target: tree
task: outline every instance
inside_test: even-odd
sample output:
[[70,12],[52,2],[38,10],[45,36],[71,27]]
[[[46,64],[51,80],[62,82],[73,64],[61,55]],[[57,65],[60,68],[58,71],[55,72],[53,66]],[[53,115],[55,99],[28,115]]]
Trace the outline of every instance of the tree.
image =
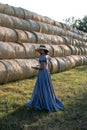
[[65,21],[64,19],[65,23],[70,24],[68,25],[72,26],[77,29],[84,32],[87,32],[87,16],[86,16],[82,19],[75,19],[74,17],[65,19]]

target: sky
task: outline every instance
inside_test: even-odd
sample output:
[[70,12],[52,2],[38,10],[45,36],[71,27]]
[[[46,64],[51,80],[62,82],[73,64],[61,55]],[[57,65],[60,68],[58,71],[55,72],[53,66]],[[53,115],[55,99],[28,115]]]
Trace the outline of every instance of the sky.
[[63,20],[68,18],[75,17],[76,19],[80,18],[81,19],[85,16],[87,15],[87,0],[0,0],[0,3],[7,4],[12,5],[10,6],[21,7],[28,10],[32,12],[34,12],[43,16],[46,16],[55,20],[59,22],[63,22]]

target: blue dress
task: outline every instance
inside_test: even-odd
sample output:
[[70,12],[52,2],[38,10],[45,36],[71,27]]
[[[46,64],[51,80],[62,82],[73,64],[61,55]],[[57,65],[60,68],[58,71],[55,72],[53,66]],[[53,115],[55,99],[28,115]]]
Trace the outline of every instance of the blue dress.
[[48,63],[50,59],[50,57],[43,54],[44,55],[40,55],[39,59],[39,63],[44,62],[42,61],[46,62],[46,66],[43,70],[39,70],[38,75],[38,76],[33,92],[32,96],[31,101],[30,101],[24,105],[27,107],[28,107],[32,106],[34,109],[39,110],[46,110],[50,112],[54,111],[61,110],[64,108],[64,104],[63,106],[62,102],[59,101],[55,94],[52,83],[49,70],[48,69]]

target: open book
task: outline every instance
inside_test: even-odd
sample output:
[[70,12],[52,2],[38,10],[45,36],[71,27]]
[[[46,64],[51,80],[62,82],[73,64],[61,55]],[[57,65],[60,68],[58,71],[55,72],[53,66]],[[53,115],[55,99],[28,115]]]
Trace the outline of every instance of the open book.
[[30,66],[34,69],[39,69],[41,67],[38,65],[36,66]]

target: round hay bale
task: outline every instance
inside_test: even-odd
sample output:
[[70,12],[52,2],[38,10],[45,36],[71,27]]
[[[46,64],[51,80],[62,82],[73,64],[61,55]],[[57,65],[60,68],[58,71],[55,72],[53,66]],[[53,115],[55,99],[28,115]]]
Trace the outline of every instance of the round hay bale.
[[70,60],[71,64],[71,68],[75,67],[76,65],[75,59],[73,57],[69,56],[66,57]]
[[37,41],[37,37],[36,33],[25,31],[25,32],[27,36],[29,44],[30,43],[36,43]]
[[54,35],[56,36],[50,35],[51,39],[51,43],[54,44],[58,44],[56,45],[60,44],[64,44],[64,38],[60,36]]
[[87,48],[87,43],[86,42],[82,42],[82,45],[80,46]]
[[8,42],[17,42],[17,37],[18,39],[17,34],[14,30],[7,28],[3,28],[3,30],[5,37],[5,41]]
[[86,56],[87,54],[87,48],[84,48],[86,52]]
[[31,30],[31,26],[29,22],[27,21],[16,17],[10,16],[12,21],[13,21],[13,28],[23,30],[27,30],[27,31]]
[[66,36],[66,31],[59,27],[57,27],[57,28],[58,35],[62,36],[60,35]]
[[35,50],[34,51],[35,57],[33,58],[37,57],[41,56],[40,55],[36,50],[40,45],[41,44],[33,44]]
[[25,42],[29,42],[28,36],[27,35],[25,31],[19,30],[16,29],[15,31],[18,37],[17,42],[21,43]]
[[65,45],[60,45],[58,46],[62,49],[63,55],[63,56],[67,56],[71,55],[71,51],[69,47]]
[[68,59],[70,58],[64,57],[61,58],[64,60],[65,64],[65,70],[70,70],[68,69],[72,68],[71,61]]
[[82,47],[79,48],[81,52],[81,55],[85,55],[86,53],[86,49]]
[[9,42],[10,47],[11,46],[15,53],[14,52],[14,57],[11,58],[15,58],[20,59],[18,58],[22,59],[26,57],[26,51],[23,45],[21,44]]
[[13,7],[7,4],[4,4],[0,3],[0,13],[8,14],[9,15],[13,15],[14,17],[14,11]]
[[0,59],[10,59],[15,57],[15,51],[11,46],[9,43],[1,42],[0,43]]
[[46,23],[38,22],[40,27],[40,31],[38,32],[43,33],[48,33],[48,27]]
[[44,16],[44,18],[45,22],[49,24],[54,25],[54,20],[46,16]]
[[71,38],[78,39],[78,40],[82,39],[82,37],[74,32],[68,31],[67,30],[67,35],[71,37]]
[[54,26],[58,26],[58,27],[62,28],[62,26],[60,22],[56,21],[54,21]]
[[19,7],[13,7],[14,11],[14,16],[24,19],[25,18],[25,14],[23,9]]
[[57,57],[62,57],[63,56],[63,52],[60,46],[58,45],[52,45],[53,50],[53,54],[55,55],[52,56]]
[[[52,32],[51,31],[52,31],[52,27],[51,28],[49,24],[43,23],[42,22],[38,22],[40,27],[40,31],[39,32],[41,32],[41,33],[52,34]],[[51,30],[51,31],[50,31]]]
[[49,35],[36,32],[34,32],[35,35],[37,39],[37,43],[45,43],[46,44],[51,43],[51,36]]
[[26,78],[27,78],[37,75],[38,71],[34,69],[32,69],[32,66],[34,66],[38,65],[38,61],[34,59],[28,59],[30,60],[26,59],[16,59],[16,61],[19,65],[21,68],[23,72],[23,77]]
[[5,83],[7,76],[7,71],[5,66],[2,62],[1,60],[0,62],[0,84]]
[[16,81],[17,80],[25,78],[23,76],[23,71],[19,65],[15,60],[3,60],[2,62],[6,67],[7,73],[7,77],[5,77],[5,83],[12,81]]
[[75,65],[77,66],[81,66],[83,61],[82,62],[81,56],[77,55],[71,55],[71,58],[72,56],[75,61]]
[[76,51],[76,55],[81,55],[81,50],[77,47],[75,47]]
[[87,55],[85,56],[84,57],[84,65],[87,65]]
[[61,72],[66,70],[66,65],[65,61],[61,58],[56,57],[56,59],[58,63],[58,72]]
[[81,60],[81,65],[87,65],[87,56],[80,56]]
[[31,11],[24,9],[23,8],[25,15],[25,20],[30,19],[34,18],[33,17],[33,13]]
[[4,14],[0,14],[0,26],[11,28],[13,27],[13,22],[11,18],[10,17],[10,16]]
[[68,45],[72,45],[72,39],[68,37],[63,36],[64,42],[64,44]]
[[84,46],[83,42],[79,40],[75,39],[73,41],[73,45],[78,47],[83,46]]
[[5,41],[5,32],[4,27],[0,27],[0,41]]
[[8,41],[17,42],[17,35],[15,31],[9,28],[4,27],[0,27],[0,41]]
[[34,31],[39,32],[40,28],[39,23],[35,21],[28,19],[28,21],[30,25],[32,31]]
[[69,47],[71,51],[71,55],[76,55],[77,51],[76,52],[76,47],[71,45],[67,46]]
[[41,21],[40,15],[34,12],[32,12],[32,20],[37,21]]
[[36,57],[35,53],[36,55],[35,47],[34,43],[33,45],[29,43],[20,43],[24,46],[26,54],[25,58],[35,58]]
[[51,73],[55,73],[59,71],[59,65],[56,59],[57,58],[51,58],[50,64],[51,62],[51,67],[50,71]]

